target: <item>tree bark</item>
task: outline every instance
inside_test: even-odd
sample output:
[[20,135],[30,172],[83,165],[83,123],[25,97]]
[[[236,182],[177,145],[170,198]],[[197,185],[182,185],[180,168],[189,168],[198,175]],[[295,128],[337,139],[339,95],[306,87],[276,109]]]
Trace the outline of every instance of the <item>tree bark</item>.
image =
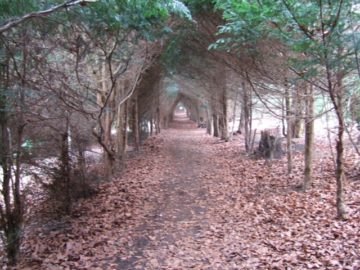
[[344,145],[343,138],[345,130],[344,112],[343,105],[343,95],[342,76],[337,75],[338,85],[339,88],[333,99],[336,100],[336,105],[335,109],[338,120],[339,127],[338,128],[338,136],[336,146],[337,153],[336,158],[336,173],[337,195],[336,202],[337,210],[337,214],[339,219],[346,220],[348,217],[345,200],[344,187],[345,181],[344,158]]
[[119,162],[119,165],[122,165],[124,158],[125,149],[126,139],[124,132],[124,128],[126,124],[126,115],[125,117],[126,112],[127,102],[126,102],[120,106],[119,107],[117,112],[116,127],[117,125],[116,140],[116,155]]
[[156,109],[156,118],[155,122],[156,128],[156,134],[159,134],[161,132],[160,125],[160,109],[158,106]]
[[240,134],[242,134],[244,131],[244,106],[245,105],[241,106],[241,110],[239,124],[237,132]]
[[129,125],[129,111],[130,103],[128,99],[124,104],[124,119],[122,133],[124,138],[123,139],[124,143],[123,150],[123,159],[124,161],[127,146],[128,144],[128,132],[127,132]]
[[134,143],[134,148],[137,152],[139,150],[140,142],[139,127],[139,123],[138,104],[138,98],[136,92],[134,95],[133,102],[132,119],[133,117],[132,127]]
[[61,141],[60,164],[60,174],[62,179],[59,179],[59,181],[63,181],[63,185],[60,185],[63,187],[63,191],[64,197],[62,203],[64,210],[67,214],[70,213],[71,209],[71,204],[72,200],[71,195],[71,166],[70,161],[69,144],[69,136],[68,132],[69,128],[68,129],[69,123],[69,119],[66,119],[66,124],[65,131],[61,136]]
[[219,137],[219,122],[218,117],[216,113],[213,113],[213,136],[215,137]]
[[151,116],[150,121],[150,136],[153,136],[153,116]]
[[227,142],[229,141],[228,121],[227,102],[227,94],[226,85],[224,85],[224,87],[222,90],[222,97],[221,95],[222,100],[221,101],[222,111],[220,119],[221,127],[221,139]]
[[207,130],[207,134],[211,135],[212,133],[212,124],[211,117],[211,113],[209,109],[209,108],[206,109],[207,117],[207,127],[206,125]]
[[247,88],[245,82],[242,83],[243,93],[243,103],[244,123],[244,131],[245,145],[245,149],[247,153],[250,153],[251,149],[251,141],[252,135],[251,137],[252,131],[251,132],[252,126],[252,99],[250,89]]
[[313,169],[312,165],[313,159],[313,153],[314,131],[314,104],[313,89],[313,85],[310,85],[305,88],[306,97],[305,102],[306,106],[305,107],[306,111],[305,126],[305,161],[304,176],[304,180],[302,189],[305,191],[309,189],[312,183],[312,179]]
[[[9,89],[10,77],[10,63],[6,48],[5,50],[5,57],[0,66],[0,166],[2,170],[2,188],[1,193],[3,202],[0,206],[0,229],[4,232],[5,246],[5,250],[9,261],[9,265],[14,265],[17,261],[21,240],[21,233],[23,218],[23,202],[20,188],[22,157],[22,147],[23,135],[25,124],[24,116],[25,100],[25,81],[27,73],[27,52],[26,33],[24,33],[21,85],[19,96],[16,96],[18,105],[16,115],[16,145],[15,152],[12,145],[13,138],[10,124],[9,125],[10,116],[8,109],[9,102],[7,93],[3,91]],[[13,180],[12,170],[13,166],[15,170],[14,176]],[[13,160],[15,153],[15,165]]]
[[115,159],[113,146],[112,145],[111,131],[112,121],[112,113],[110,106],[111,100],[114,97],[110,97],[107,101],[108,90],[107,79],[107,64],[105,60],[102,67],[101,78],[101,92],[98,96],[98,103],[102,110],[102,115],[99,116],[100,133],[97,137],[98,141],[104,149],[104,154],[103,154],[107,177],[113,173],[113,168]]
[[337,217],[342,220],[348,219],[347,206],[346,206],[344,190],[345,179],[344,158],[344,146],[343,137],[345,129],[344,113],[343,102],[344,90],[342,82],[344,76],[342,72],[338,70],[336,74],[336,85],[333,85],[331,70],[330,65],[328,59],[327,51],[325,51],[325,58],[326,72],[328,85],[328,89],[330,97],[334,107],[338,122],[338,133],[336,145],[336,180],[337,188],[336,197]]
[[235,96],[233,109],[232,116],[232,125],[231,130],[230,137],[232,140],[233,134],[234,136],[235,127],[236,117],[237,103],[239,91],[236,91],[236,95]]
[[[336,202],[338,217],[340,219],[348,219],[347,215],[345,199],[344,190],[345,175],[343,162],[344,150],[343,138],[345,126],[342,116],[338,118],[339,125],[338,136],[338,140],[336,145],[337,153],[336,162],[337,166],[336,171],[337,195]],[[341,114],[342,109],[340,104],[339,109],[339,113]]]
[[293,117],[291,111],[290,91],[288,84],[287,86],[287,82],[285,85],[285,100],[286,112],[287,130],[286,134],[287,142],[287,170],[288,174],[291,174],[292,172],[292,128],[291,130]]
[[294,110],[293,116],[292,129],[291,127],[292,138],[300,138],[301,133],[302,129],[303,117],[302,119],[303,109],[303,100],[301,96],[301,89],[299,85],[296,85],[296,91],[294,91],[293,98],[293,106],[292,106]]

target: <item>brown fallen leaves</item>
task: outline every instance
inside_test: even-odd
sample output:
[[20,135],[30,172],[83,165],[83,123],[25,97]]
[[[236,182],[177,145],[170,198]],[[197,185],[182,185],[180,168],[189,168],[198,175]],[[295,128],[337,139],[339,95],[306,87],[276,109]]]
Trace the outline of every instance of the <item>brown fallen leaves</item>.
[[[275,161],[269,166],[264,165],[264,160],[254,160],[244,156],[241,138],[237,138],[229,143],[221,143],[203,134],[203,130],[190,129],[188,124],[185,130],[169,130],[147,142],[143,153],[129,161],[121,178],[101,185],[101,192],[95,197],[79,202],[72,217],[50,222],[37,221],[27,225],[22,252],[23,258],[17,269],[213,269],[360,269],[360,180],[353,179],[347,183],[347,199],[352,217],[346,223],[335,219],[335,184],[332,161],[326,154],[315,158],[314,184],[311,190],[305,193],[295,191],[294,187],[302,181],[303,156],[298,152],[294,158],[294,173],[287,177],[285,160]],[[353,167],[351,160],[346,161]]]

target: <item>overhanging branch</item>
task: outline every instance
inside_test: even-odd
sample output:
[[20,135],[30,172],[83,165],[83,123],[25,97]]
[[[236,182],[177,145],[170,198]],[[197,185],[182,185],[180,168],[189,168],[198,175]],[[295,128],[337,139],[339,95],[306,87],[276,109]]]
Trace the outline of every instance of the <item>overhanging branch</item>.
[[65,3],[54,6],[46,10],[35,12],[30,13],[23,16],[19,18],[13,19],[9,21],[4,23],[0,28],[0,33],[4,32],[24,22],[34,18],[45,17],[55,12],[80,4],[83,4],[95,2],[98,0],[69,0],[65,2]]

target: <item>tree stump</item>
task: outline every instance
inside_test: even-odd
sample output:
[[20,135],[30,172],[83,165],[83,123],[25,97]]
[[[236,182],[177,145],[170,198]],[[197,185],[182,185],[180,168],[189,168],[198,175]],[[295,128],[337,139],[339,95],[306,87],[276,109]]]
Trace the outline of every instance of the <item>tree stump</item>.
[[261,136],[258,149],[258,153],[261,157],[272,160],[273,158],[277,159],[282,157],[284,153],[282,149],[281,138],[277,137],[276,135],[272,135],[270,130],[264,130],[262,131],[261,132]]

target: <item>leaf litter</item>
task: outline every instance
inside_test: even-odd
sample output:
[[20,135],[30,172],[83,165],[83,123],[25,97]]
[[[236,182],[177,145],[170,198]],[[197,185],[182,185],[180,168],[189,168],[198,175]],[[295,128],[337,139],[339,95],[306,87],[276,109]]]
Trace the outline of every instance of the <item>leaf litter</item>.
[[[347,181],[346,196],[351,216],[346,222],[335,219],[335,183],[332,160],[328,155],[314,160],[314,181],[312,189],[305,193],[295,191],[294,187],[302,182],[303,155],[298,152],[294,157],[294,173],[288,177],[285,160],[276,160],[265,166],[264,160],[257,160],[245,156],[242,139],[239,135],[230,143],[219,143],[218,139],[205,135],[203,131],[188,124],[184,129],[170,129],[157,136],[147,140],[141,154],[129,159],[120,178],[101,184],[99,195],[78,202],[72,216],[50,222],[37,219],[26,225],[23,244],[21,249],[22,257],[17,269],[223,269],[360,269],[360,179],[352,178]],[[351,157],[347,159],[349,167],[354,166]]]

